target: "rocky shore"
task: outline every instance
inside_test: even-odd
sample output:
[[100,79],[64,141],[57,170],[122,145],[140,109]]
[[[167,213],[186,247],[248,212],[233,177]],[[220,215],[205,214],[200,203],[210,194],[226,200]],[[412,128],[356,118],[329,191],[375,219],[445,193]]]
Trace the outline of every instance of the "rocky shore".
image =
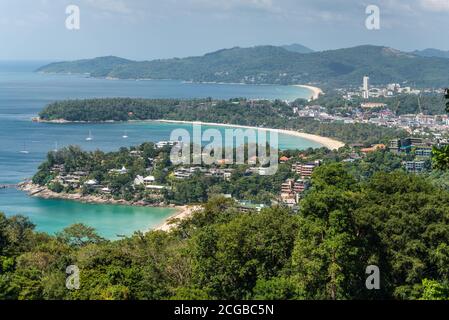
[[149,204],[142,201],[136,202],[132,202],[124,200],[117,200],[104,196],[98,196],[90,195],[84,196],[78,193],[73,194],[63,193],[57,193],[50,190],[46,187],[41,186],[28,182],[23,182],[17,186],[18,189],[26,193],[30,196],[45,199],[57,199],[74,201],[78,201],[83,203],[94,204],[122,205],[148,207],[163,207],[176,209],[176,213],[167,218],[162,224],[152,230],[168,232],[170,231],[178,225],[180,221],[190,218],[195,212],[202,209],[202,206],[197,205],[191,206],[185,206],[165,205],[164,203],[154,204]]
[[155,203],[149,204],[144,201],[127,201],[122,199],[118,200],[114,199],[110,197],[97,195],[83,195],[79,193],[57,193],[52,191],[46,187],[37,185],[30,182],[25,182],[18,185],[18,189],[25,192],[30,196],[45,199],[56,199],[78,201],[83,203],[96,204],[124,205],[132,206],[151,207],[160,207],[177,208],[173,205],[166,205],[163,203]]

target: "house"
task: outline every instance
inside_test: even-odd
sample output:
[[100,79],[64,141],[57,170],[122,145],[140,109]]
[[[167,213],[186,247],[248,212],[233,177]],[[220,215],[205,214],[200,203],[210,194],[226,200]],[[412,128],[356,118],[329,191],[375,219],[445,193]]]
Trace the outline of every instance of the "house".
[[182,168],[179,169],[174,171],[174,175],[176,179],[185,180],[183,179],[188,179],[192,177],[193,173],[186,169]]
[[108,172],[111,174],[127,174],[128,172],[128,171],[123,165],[122,169],[112,169]]
[[98,181],[94,179],[92,179],[87,181],[83,184],[90,187],[94,187],[98,185]]
[[80,177],[84,177],[88,175],[88,173],[83,171],[75,171],[77,172],[73,172],[73,176]]
[[261,212],[264,208],[268,207],[264,204],[255,204],[251,202],[253,201],[238,201],[237,204],[238,208],[243,211],[245,212],[249,212],[254,211]]
[[156,143],[155,147],[159,149],[161,149],[168,146],[172,147],[178,144],[180,142],[176,141],[161,141],[157,143]]
[[100,189],[101,193],[106,194],[110,194],[111,192],[111,191],[108,187],[104,187],[106,188],[102,188],[101,191]]
[[282,156],[279,160],[279,162],[283,164],[284,163],[288,162],[290,159],[288,157],[284,156]]
[[144,183],[144,178],[142,176],[138,175],[135,179],[134,181],[134,185],[137,186],[143,185]]
[[146,185],[146,189],[160,191],[165,189],[169,189],[168,187],[159,185]]
[[366,154],[378,151],[379,150],[385,150],[386,148],[387,147],[383,144],[375,144],[369,148],[365,148],[361,149],[361,152],[365,154]]
[[55,173],[60,173],[65,171],[65,167],[64,164],[60,164],[62,165],[55,165],[51,168],[50,172]]
[[226,172],[226,170],[223,174],[223,177],[225,181],[230,181],[232,177],[232,172]]
[[144,178],[143,181],[146,187],[147,186],[155,183],[156,179],[154,176],[148,176]]
[[253,167],[249,169],[250,172],[254,174],[257,174],[261,176],[268,176],[272,174],[272,172],[273,168],[267,167],[268,168],[262,167]]

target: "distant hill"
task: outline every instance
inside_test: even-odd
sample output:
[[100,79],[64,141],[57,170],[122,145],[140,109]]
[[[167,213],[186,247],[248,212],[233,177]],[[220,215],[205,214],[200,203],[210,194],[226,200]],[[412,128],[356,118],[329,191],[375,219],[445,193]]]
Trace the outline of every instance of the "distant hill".
[[445,58],[449,58],[449,51],[445,51],[437,49],[430,48],[419,51],[419,50],[414,51],[413,54],[424,57],[434,57]]
[[280,46],[283,48],[289,51],[294,52],[305,54],[311,53],[315,51],[311,49],[300,44],[290,44],[292,45],[288,45]]
[[58,62],[52,63],[41,68],[37,70],[38,72],[55,73],[66,73],[85,74],[89,74],[94,77],[104,77],[108,75],[112,70],[120,67],[134,63],[133,61],[117,57],[111,56],[105,57],[100,57],[92,59],[87,59],[68,62]]
[[105,57],[88,60],[55,63],[42,67],[37,71],[44,72],[71,73],[87,73],[95,77],[109,77],[125,79],[175,79],[199,82],[214,82],[268,84],[298,84],[313,83],[321,85],[343,86],[360,84],[364,75],[369,75],[372,84],[398,83],[411,82],[417,85],[426,86],[447,86],[449,82],[449,65],[445,58],[435,57],[423,57],[415,54],[403,52],[387,47],[365,45],[357,47],[304,54],[290,51],[280,47],[270,46],[260,46],[248,48],[242,48],[238,47],[216,51],[199,57],[178,58],[138,62],[114,57]]

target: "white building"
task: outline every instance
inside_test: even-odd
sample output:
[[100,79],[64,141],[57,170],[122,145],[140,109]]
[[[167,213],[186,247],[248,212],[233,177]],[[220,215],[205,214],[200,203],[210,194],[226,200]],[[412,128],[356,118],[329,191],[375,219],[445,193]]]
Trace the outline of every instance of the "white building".
[[364,91],[368,91],[369,89],[369,78],[368,76],[364,76],[363,79],[363,89]]
[[109,173],[114,174],[127,174],[128,172],[128,171],[125,167],[124,165],[122,168],[123,169],[113,169],[109,171]]
[[363,79],[363,83],[362,96],[364,99],[368,99],[370,95],[369,90],[369,78],[368,76],[364,76]]

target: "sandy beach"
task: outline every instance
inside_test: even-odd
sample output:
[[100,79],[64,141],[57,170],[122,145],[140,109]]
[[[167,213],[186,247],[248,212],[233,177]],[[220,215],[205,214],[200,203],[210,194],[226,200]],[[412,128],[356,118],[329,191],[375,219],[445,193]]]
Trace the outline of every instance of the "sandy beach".
[[306,85],[294,85],[294,86],[308,89],[309,90],[312,92],[312,96],[311,96],[310,100],[316,100],[318,99],[320,95],[324,93],[320,88],[312,86]]
[[210,123],[206,122],[190,121],[166,120],[153,120],[157,122],[188,124],[193,124],[209,126],[216,126],[238,128],[259,130],[277,132],[283,134],[297,137],[309,140],[318,143],[331,150],[337,150],[340,148],[345,146],[345,143],[331,138],[310,134],[300,132],[291,130],[280,129],[266,128],[261,128],[249,126],[235,125],[230,124]]
[[177,226],[180,221],[190,218],[195,212],[202,209],[202,207],[200,206],[184,206],[180,207],[176,207],[177,211],[175,214],[165,220],[163,224],[151,230],[156,231],[161,231],[168,232],[170,231]]

